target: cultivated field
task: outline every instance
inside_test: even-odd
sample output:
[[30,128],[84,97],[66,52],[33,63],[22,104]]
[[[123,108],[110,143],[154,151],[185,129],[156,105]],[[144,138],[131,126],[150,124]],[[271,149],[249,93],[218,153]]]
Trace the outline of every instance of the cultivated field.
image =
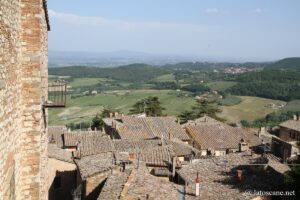
[[224,91],[227,89],[228,89],[236,84],[236,82],[230,81],[214,81],[216,82],[211,82],[207,84],[210,89],[211,87],[211,90]]
[[282,101],[276,100],[267,99],[263,98],[255,97],[241,96],[242,102],[236,105],[230,106],[221,106],[222,111],[218,116],[227,120],[228,123],[236,123],[242,121],[240,120],[245,120],[252,121],[258,118],[262,118],[268,114],[278,110],[280,105],[285,105],[286,103]]
[[166,108],[164,114],[176,116],[186,109],[190,109],[195,103],[194,98],[190,96],[186,92],[166,90],[121,90],[119,91],[110,91],[93,96],[84,96],[72,99],[68,95],[67,104],[67,108],[61,109],[49,109],[49,124],[66,124],[74,122],[90,121],[96,114],[101,112],[104,107],[119,109],[123,113],[127,114],[132,106],[139,100],[145,98],[149,96],[155,96],[159,97],[160,101],[162,102],[162,106]]

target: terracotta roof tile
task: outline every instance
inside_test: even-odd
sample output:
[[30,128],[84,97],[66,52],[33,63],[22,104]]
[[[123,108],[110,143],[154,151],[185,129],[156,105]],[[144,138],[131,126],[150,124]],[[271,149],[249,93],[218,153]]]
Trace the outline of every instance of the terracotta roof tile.
[[160,137],[169,138],[176,138],[182,140],[189,140],[188,136],[184,129],[177,123],[175,118],[171,117],[141,117],[125,116],[118,119],[111,120],[110,118],[104,119],[104,121],[108,126],[112,126],[113,123],[115,123],[117,131],[121,138],[122,139],[145,139],[162,138]]
[[74,161],[76,164],[78,168],[82,179],[85,179],[89,177],[102,172],[107,171],[115,167],[117,162],[114,153],[110,152],[106,153],[103,153],[89,156],[83,157],[79,159],[74,159]]
[[48,156],[49,158],[53,158],[58,160],[67,162],[72,163],[73,163],[72,154],[71,152],[66,150],[59,147],[58,148],[56,144],[48,144]]
[[288,121],[281,123],[280,126],[283,127],[293,130],[300,132],[300,121],[292,120],[288,120]]
[[67,147],[73,147],[77,146],[77,143],[87,137],[100,137],[105,136],[105,134],[99,131],[72,131],[70,132],[65,132],[63,135],[64,146]]
[[[195,160],[193,163],[188,165],[177,171],[180,177],[184,178],[189,184],[187,192],[192,195],[187,195],[185,199],[208,199],[212,200],[225,199],[235,199],[239,200],[248,199],[253,199],[256,195],[244,193],[250,189],[252,191],[267,191],[274,190],[283,183],[283,176],[280,176],[272,171],[268,171],[260,172],[250,171],[253,165],[247,165],[258,163],[267,164],[260,161],[260,157],[257,155],[252,156],[241,154],[229,154],[225,156],[206,159]],[[194,196],[195,192],[194,185],[195,187],[195,180],[197,173],[199,173],[200,179],[200,186],[201,190],[200,192],[201,198],[197,198]],[[236,174],[238,169],[244,170],[243,180],[238,182]]]
[[63,147],[63,133],[67,132],[67,128],[64,126],[49,126],[48,129],[48,139],[49,143],[53,143],[57,144],[58,147]]
[[123,173],[121,172],[117,174],[114,174],[107,178],[107,179],[104,185],[98,198],[98,200],[115,200],[120,199],[121,193],[128,178],[130,171],[127,171]]
[[217,149],[239,149],[239,143],[242,139],[250,144],[250,146],[256,146],[262,143],[254,131],[248,129],[238,128],[232,127],[224,123],[212,119],[205,121],[199,121],[199,120],[194,123],[188,123],[186,126],[186,130],[199,146],[203,149],[210,149],[208,148]]
[[178,197],[178,192],[176,186],[172,183],[167,180],[163,179],[161,179],[150,174],[145,166],[146,165],[140,164],[138,169],[133,169],[131,175],[130,173],[129,179],[122,193],[122,199],[127,200],[132,200],[145,199],[154,200],[177,199]]

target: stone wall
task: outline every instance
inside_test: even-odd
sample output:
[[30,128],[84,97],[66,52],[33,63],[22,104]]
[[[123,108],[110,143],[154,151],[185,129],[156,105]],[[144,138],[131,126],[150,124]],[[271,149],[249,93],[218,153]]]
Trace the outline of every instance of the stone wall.
[[46,169],[47,165],[47,141],[45,125],[46,125],[42,107],[43,103],[47,98],[47,27],[42,0],[0,0],[0,108],[0,195],[0,199],[47,199]]

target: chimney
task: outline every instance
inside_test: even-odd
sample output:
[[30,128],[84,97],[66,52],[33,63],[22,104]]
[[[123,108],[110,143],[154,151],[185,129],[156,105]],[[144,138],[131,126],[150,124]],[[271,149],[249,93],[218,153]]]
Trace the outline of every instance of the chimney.
[[258,137],[262,136],[261,135],[266,133],[266,128],[265,127],[261,127],[259,131],[258,132]]
[[116,129],[116,122],[114,121],[112,121],[112,128]]
[[243,177],[243,170],[237,170],[237,174],[235,175],[237,175],[237,179],[238,181],[242,181]]
[[133,153],[129,153],[129,160],[135,160],[135,154]]
[[113,117],[113,113],[110,112],[109,115],[110,119],[111,118]]
[[52,134],[50,142],[50,144],[55,144],[55,142],[54,135]]
[[176,172],[175,174],[176,171],[176,163],[177,157],[176,156],[172,158],[174,159],[171,161],[173,161],[172,164],[172,176],[174,180],[175,177]]
[[200,179],[199,174],[197,171],[197,176],[195,180],[196,186],[196,191],[195,195],[198,196],[200,196]]
[[249,144],[242,139],[239,143],[239,151],[242,152],[249,150]]
[[77,151],[77,157],[80,158],[81,158],[81,153],[80,140],[79,142],[78,140],[76,149]]
[[297,115],[293,115],[293,120],[297,121],[298,119],[299,121],[299,117]]
[[180,118],[177,119],[178,124],[180,124]]
[[114,113],[115,118],[118,118],[119,117],[119,113],[117,112]]

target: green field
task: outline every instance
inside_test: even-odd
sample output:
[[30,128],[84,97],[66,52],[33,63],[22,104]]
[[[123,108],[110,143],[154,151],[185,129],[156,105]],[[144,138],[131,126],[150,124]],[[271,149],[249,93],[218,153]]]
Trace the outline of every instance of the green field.
[[[230,106],[221,106],[222,111],[218,116],[227,120],[228,123],[236,123],[241,121],[242,120],[252,121],[258,118],[261,118],[265,116],[270,113],[277,111],[280,108],[276,107],[282,104],[285,104],[285,102],[277,100],[274,100],[256,97],[240,96],[242,100],[242,102],[236,105]],[[273,108],[269,106],[271,105],[269,104],[273,104],[277,106]]]
[[236,96],[229,95],[224,98],[219,100],[218,99],[218,103],[221,105],[226,106],[231,106],[236,105],[242,102],[242,99],[240,97]]
[[230,81],[215,81],[217,82],[213,82],[207,83],[208,87],[212,90],[221,91],[226,91],[224,90],[228,89],[236,84],[236,82]]
[[122,113],[127,114],[134,103],[143,98],[150,96],[155,96],[159,97],[160,101],[162,102],[162,106],[166,108],[164,112],[165,114],[175,116],[179,115],[183,110],[189,109],[193,106],[195,102],[193,97],[191,97],[185,92],[180,92],[168,90],[141,90],[125,91],[119,90],[121,91],[112,91],[99,94],[95,96],[84,96],[72,99],[68,95],[67,103],[67,107],[63,109],[49,109],[49,122],[51,125],[56,124],[66,124],[74,122],[90,121],[96,114],[101,112],[104,107],[119,109]]
[[300,112],[300,100],[294,100],[289,102],[288,102],[286,106],[281,110],[282,112],[289,111],[295,111]]
[[159,76],[154,79],[153,80],[153,81],[160,82],[170,82],[175,81],[175,76],[172,74],[167,74]]

